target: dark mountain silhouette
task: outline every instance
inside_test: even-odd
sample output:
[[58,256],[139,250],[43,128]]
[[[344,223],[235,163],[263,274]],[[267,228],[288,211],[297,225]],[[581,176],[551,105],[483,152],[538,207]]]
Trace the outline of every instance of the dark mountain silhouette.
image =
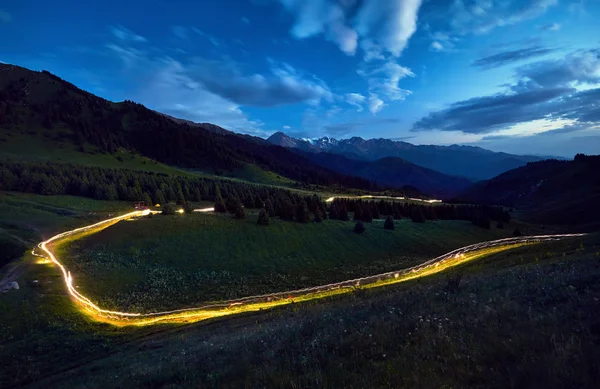
[[205,123],[197,124],[163,115],[131,101],[114,103],[82,90],[46,71],[37,72],[13,65],[0,64],[0,130],[22,132],[42,129],[43,135],[49,138],[72,142],[83,150],[90,144],[107,153],[113,153],[121,148],[136,152],[164,163],[186,168],[209,168],[216,172],[231,171],[249,164],[254,164],[265,170],[271,171],[303,183],[331,186],[340,186],[367,189],[376,189],[372,183],[364,179],[347,176],[327,169],[285,148],[273,145],[261,139],[248,136],[240,136],[214,125]]
[[384,186],[396,187],[413,186],[422,192],[435,197],[447,198],[455,195],[472,185],[472,181],[463,178],[450,176],[414,164],[400,158],[388,157],[373,161],[351,159],[344,156],[328,153],[313,153],[298,151],[303,155],[322,166],[343,174],[350,174],[370,180]]
[[523,216],[526,220],[538,223],[575,224],[599,223],[600,213],[600,156],[587,156],[579,154],[571,161],[549,160],[531,163],[500,175],[490,180],[479,182],[457,197],[457,201],[492,205],[502,205],[519,208],[523,212]]
[[311,152],[324,152],[344,155],[350,158],[357,158],[372,161],[387,157],[398,157],[418,165],[449,175],[465,177],[477,180],[491,178],[506,171],[522,166],[529,162],[542,160],[543,158],[532,156],[523,156],[494,152],[478,147],[454,145],[449,146],[415,145],[406,142],[387,139],[372,139],[366,140],[359,137],[339,140],[327,137],[309,141],[290,137],[283,133],[279,132],[268,138],[269,142],[285,147],[298,149]]

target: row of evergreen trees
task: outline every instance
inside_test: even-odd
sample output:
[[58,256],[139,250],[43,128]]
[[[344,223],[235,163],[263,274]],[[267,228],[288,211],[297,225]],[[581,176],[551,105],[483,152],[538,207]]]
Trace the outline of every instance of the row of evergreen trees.
[[317,195],[305,196],[283,189],[225,180],[170,175],[121,169],[111,169],[55,163],[28,163],[9,161],[0,161],[0,190],[9,190],[47,195],[67,194],[105,200],[143,201],[147,204],[167,204],[172,201],[183,207],[186,212],[192,212],[191,202],[206,201],[215,202],[215,211],[219,213],[229,213],[240,219],[246,216],[246,209],[261,209],[261,224],[268,224],[268,218],[277,217],[283,220],[304,223],[312,221],[319,222],[325,219],[350,220],[351,212],[355,221],[368,222],[388,215],[397,220],[408,218],[415,222],[440,219],[445,220],[468,220],[483,228],[489,228],[491,221],[510,222],[510,214],[500,207],[461,205],[425,205],[385,201],[370,201],[346,199],[334,199],[329,208]]
[[430,205],[384,201],[370,201],[347,199],[336,199],[331,203],[329,215],[330,219],[349,220],[349,213],[352,212],[354,221],[368,222],[387,216],[391,216],[396,220],[409,217],[413,222],[424,222],[428,220],[467,220],[480,227],[489,229],[491,220],[508,223],[510,219],[510,213],[501,207],[468,205]]
[[245,216],[244,208],[265,209],[270,217],[277,216],[285,220],[309,221],[312,214],[321,219],[325,217],[326,209],[325,204],[316,196],[303,196],[288,190],[233,181],[194,177],[178,176],[121,169],[111,169],[46,162],[42,163],[26,163],[10,161],[0,161],[0,190],[7,190],[48,195],[60,195],[64,194],[87,197],[103,200],[121,200],[134,202],[143,201],[147,204],[158,204],[165,205],[170,202],[174,202],[190,212],[189,202],[214,201],[216,212],[230,212],[240,219]]

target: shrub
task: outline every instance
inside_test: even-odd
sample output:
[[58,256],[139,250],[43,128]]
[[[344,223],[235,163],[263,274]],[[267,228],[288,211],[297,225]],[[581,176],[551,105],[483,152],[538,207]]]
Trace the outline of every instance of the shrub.
[[323,214],[321,210],[319,209],[318,208],[315,212],[314,219],[312,220],[316,223],[321,223],[323,220]]
[[214,208],[214,211],[218,213],[225,213],[227,210],[223,199],[220,195],[216,197]]
[[183,207],[185,213],[187,214],[191,214],[193,212],[194,208],[192,204],[188,202],[186,202]]
[[394,220],[392,216],[388,216],[385,221],[384,224],[384,229],[389,230],[394,230],[395,228]]
[[175,207],[171,204],[165,204],[162,209],[162,215],[174,215],[176,212]]
[[357,222],[353,230],[353,232],[360,234],[364,233],[365,229],[365,227],[363,223],[359,221],[360,222]]
[[246,214],[245,210],[242,205],[239,205],[234,211],[233,213],[235,218],[238,219],[244,219],[246,216]]
[[268,213],[265,209],[261,209],[261,210],[259,213],[259,214],[257,222],[258,225],[269,225],[269,217]]

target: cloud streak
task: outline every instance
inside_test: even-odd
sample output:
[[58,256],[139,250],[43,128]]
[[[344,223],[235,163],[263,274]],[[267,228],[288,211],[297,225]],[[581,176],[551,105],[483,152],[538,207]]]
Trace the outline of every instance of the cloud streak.
[[[504,131],[516,125],[544,119],[552,121],[567,120],[583,128],[599,125],[600,121],[600,60],[600,51],[595,50],[573,52],[561,60],[541,61],[519,68],[515,72],[519,81],[509,87],[507,92],[489,96],[478,97],[454,103],[444,110],[433,112],[417,121],[413,126],[412,131],[459,131],[472,134],[483,134]],[[587,88],[576,88],[583,85]]]
[[444,131],[461,131],[465,133],[482,134],[493,132],[520,123],[543,118],[547,115],[552,113],[546,104],[575,90],[567,88],[556,88],[554,89],[543,89],[510,94],[500,94],[492,96],[479,97],[452,104],[448,109],[432,113],[416,122],[413,127],[413,131],[439,130]]
[[201,84],[209,91],[241,105],[267,107],[304,102],[317,104],[322,100],[333,102],[333,94],[326,84],[314,76],[302,73],[288,64],[271,62],[270,67],[270,74],[265,75],[259,74],[244,74],[236,63],[202,59],[198,58],[189,66],[190,74],[193,80]]
[[473,66],[485,69],[494,68],[529,59],[546,55],[555,52],[555,49],[538,46],[529,47],[500,52],[492,55],[480,58],[472,63]]
[[131,31],[121,26],[110,26],[110,30],[113,35],[120,40],[126,42],[146,42],[147,40],[146,38]]
[[[448,46],[434,36],[440,33],[454,41],[459,37],[471,34],[478,35],[486,34],[495,29],[513,25],[536,18],[544,14],[548,10],[558,4],[558,0],[454,0],[442,2],[428,2],[426,7],[424,7],[421,18],[427,23],[427,27],[434,32],[431,37],[432,43],[436,42],[440,45]],[[436,50],[434,46],[430,49]]]

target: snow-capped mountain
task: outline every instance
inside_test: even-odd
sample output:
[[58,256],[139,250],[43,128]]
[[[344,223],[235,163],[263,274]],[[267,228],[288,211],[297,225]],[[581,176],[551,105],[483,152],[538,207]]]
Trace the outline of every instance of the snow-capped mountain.
[[295,139],[279,131],[267,139],[268,142],[288,148],[293,148],[315,153],[327,152],[342,155],[354,159],[370,160],[372,161],[387,157],[399,157],[418,165],[447,174],[475,179],[489,179],[507,171],[524,165],[530,162],[538,161],[544,159],[536,156],[523,156],[491,151],[478,147],[458,145],[443,146],[429,145],[416,145],[406,142],[380,138],[366,140],[359,137],[338,140],[334,138],[326,137],[315,139]]

